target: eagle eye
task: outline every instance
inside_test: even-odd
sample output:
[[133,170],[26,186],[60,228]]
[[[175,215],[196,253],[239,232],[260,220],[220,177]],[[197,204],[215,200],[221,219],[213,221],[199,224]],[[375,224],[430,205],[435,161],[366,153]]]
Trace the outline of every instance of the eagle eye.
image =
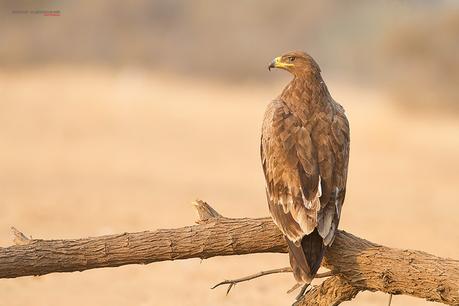
[[289,62],[293,62],[295,59],[295,57],[293,56],[289,56],[288,58]]

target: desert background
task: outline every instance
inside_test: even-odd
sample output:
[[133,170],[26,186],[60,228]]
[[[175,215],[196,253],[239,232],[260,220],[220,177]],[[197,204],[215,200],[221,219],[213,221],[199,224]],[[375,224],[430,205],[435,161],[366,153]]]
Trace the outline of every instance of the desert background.
[[[307,50],[319,62],[332,96],[345,107],[351,126],[351,155],[347,193],[339,228],[390,247],[418,249],[444,257],[459,258],[459,55],[459,6],[457,1],[322,1],[280,1],[222,2],[159,0],[134,2],[0,1],[0,247],[12,246],[11,225],[36,239],[73,238],[186,226],[197,219],[190,202],[197,198],[210,202],[221,214],[231,217],[256,217],[268,215],[259,152],[261,122],[266,104],[278,95],[290,78],[285,71],[266,71],[271,59],[291,49]],[[216,282],[288,265],[287,254],[257,254],[200,260],[196,259],[0,280],[0,306],[109,305],[113,306],[180,305],[210,306],[219,305],[290,305],[297,293],[285,294],[295,281],[290,274],[268,276],[237,285],[227,297],[224,288],[209,290]],[[365,292],[345,305],[387,305],[389,295]],[[434,305],[430,302],[405,296],[394,296],[392,306]],[[19,10],[59,10],[59,16],[13,12]]]

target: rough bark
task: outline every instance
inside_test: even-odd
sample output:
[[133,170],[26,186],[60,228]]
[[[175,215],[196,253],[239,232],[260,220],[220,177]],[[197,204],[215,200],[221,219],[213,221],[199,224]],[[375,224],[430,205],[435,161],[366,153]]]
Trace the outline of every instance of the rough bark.
[[[197,202],[196,205],[200,218],[197,225],[174,229],[165,229],[81,239],[55,240],[30,239],[18,231],[14,232],[16,245],[0,249],[0,278],[12,278],[31,275],[41,275],[56,272],[70,272],[105,267],[114,267],[129,264],[145,264],[162,261],[192,258],[207,258],[218,256],[271,252],[283,253],[287,251],[284,238],[270,218],[251,219],[247,218],[233,219],[223,217],[204,202]],[[310,291],[295,305],[337,305],[343,301],[351,299],[360,291],[367,290],[398,294],[406,294],[450,305],[459,305],[459,260],[442,258],[419,251],[394,249],[376,244],[343,231],[339,231],[332,247],[327,250],[323,265],[337,274]]]
[[353,299],[361,290],[353,286],[343,278],[339,276],[333,276],[324,281],[323,283],[307,292],[305,296],[299,301],[293,304],[293,306],[309,306],[324,305],[331,306],[338,305],[343,302]]

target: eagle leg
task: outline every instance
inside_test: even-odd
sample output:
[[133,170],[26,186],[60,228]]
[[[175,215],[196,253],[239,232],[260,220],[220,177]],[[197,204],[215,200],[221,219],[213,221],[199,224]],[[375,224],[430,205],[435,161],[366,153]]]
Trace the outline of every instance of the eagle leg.
[[[306,290],[314,288],[312,287],[309,282],[308,284],[304,284],[299,293],[296,297],[295,300],[294,304],[291,306],[295,306],[298,301],[310,290]],[[315,278],[322,278],[329,277],[335,275],[337,275],[332,271],[326,271],[328,272],[318,273],[316,274]],[[301,286],[301,283],[296,283],[291,289],[286,292],[289,293],[290,293],[297,289],[297,288]]]
[[308,288],[310,284],[308,283],[306,284],[304,284],[304,285],[301,289],[298,295],[296,296],[295,301],[297,301],[301,299],[306,292],[306,291]]

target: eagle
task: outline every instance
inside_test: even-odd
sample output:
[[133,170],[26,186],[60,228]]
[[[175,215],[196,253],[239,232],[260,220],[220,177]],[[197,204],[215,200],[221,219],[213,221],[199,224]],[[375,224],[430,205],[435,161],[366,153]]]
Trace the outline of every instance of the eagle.
[[324,255],[325,248],[331,246],[335,237],[345,196],[349,155],[349,124],[343,107],[332,98],[322,77],[320,68],[312,56],[300,51],[294,51],[275,58],[267,68],[279,68],[287,71],[294,76],[279,96],[268,105],[263,120],[261,140],[261,160],[266,182],[266,191],[269,210],[273,221],[285,236],[288,247],[290,263],[296,281],[300,284],[304,284],[301,295],[317,273]]

